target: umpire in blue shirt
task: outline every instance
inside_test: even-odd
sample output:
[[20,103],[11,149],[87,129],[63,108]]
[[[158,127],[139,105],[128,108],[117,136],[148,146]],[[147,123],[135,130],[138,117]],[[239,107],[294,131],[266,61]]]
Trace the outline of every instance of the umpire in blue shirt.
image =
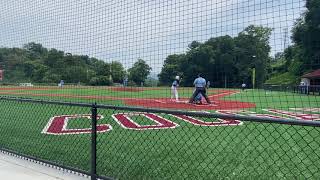
[[200,92],[202,95],[206,100],[208,104],[211,104],[211,102],[208,97],[206,93],[206,80],[200,76],[202,75],[200,74],[199,73],[198,78],[196,78],[193,84],[194,84],[196,89],[193,94],[189,101],[189,103],[193,103],[194,101],[194,99]]

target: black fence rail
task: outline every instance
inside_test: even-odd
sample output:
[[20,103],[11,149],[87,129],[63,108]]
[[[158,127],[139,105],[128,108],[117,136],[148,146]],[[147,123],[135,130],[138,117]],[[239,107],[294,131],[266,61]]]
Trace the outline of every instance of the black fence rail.
[[318,85],[307,85],[309,86],[303,85],[304,86],[298,85],[264,85],[263,88],[264,90],[273,91],[291,92],[295,93],[311,95],[320,95],[320,86]]
[[136,107],[123,107],[95,104],[75,103],[0,97],[0,146],[2,150],[42,162],[91,176],[92,179],[98,178],[105,179],[220,179],[224,178],[237,179],[257,178],[262,179],[318,179],[320,175],[319,147],[320,122],[274,117],[270,115],[260,116],[236,115],[226,111],[220,111],[216,113],[148,109]]
[[312,85],[308,86],[295,86],[294,88],[294,92],[297,93],[306,94],[310,95],[308,94],[315,95],[320,95],[320,86],[318,85]]

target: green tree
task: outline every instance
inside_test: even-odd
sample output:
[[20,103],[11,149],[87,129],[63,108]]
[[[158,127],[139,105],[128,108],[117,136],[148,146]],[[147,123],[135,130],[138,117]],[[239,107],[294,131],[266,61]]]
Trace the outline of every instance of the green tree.
[[109,80],[111,79],[107,76],[99,76],[95,77],[92,77],[90,80],[89,84],[93,86],[100,86],[111,85],[112,83],[113,82]]
[[198,47],[200,47],[201,43],[197,41],[193,41],[188,45],[189,49],[194,49]]
[[270,64],[269,53],[271,49],[269,45],[269,40],[271,33],[271,29],[260,26],[256,26],[250,25],[243,31],[239,33],[238,37],[236,37],[237,51],[237,69],[241,71],[240,74],[244,75],[243,80],[244,78],[246,82],[250,82],[249,78],[251,79],[250,75],[253,68],[255,68],[257,76],[256,77],[256,84],[258,88],[264,83],[267,78],[267,72],[269,67],[270,69]]
[[[125,71],[121,63],[117,62],[110,64],[98,59],[90,57],[86,55],[79,55],[68,53],[55,49],[51,49],[49,50],[40,44],[32,42],[27,44],[22,48],[0,48],[0,68],[5,69],[5,82],[33,82],[57,83],[62,79],[69,83],[76,83],[80,82],[89,84],[92,77],[97,77],[93,84],[103,85],[110,84],[111,68],[114,77],[120,81],[124,75]],[[109,78],[108,82],[104,79],[107,77]]]
[[30,82],[42,82],[46,71],[48,70],[48,67],[44,65],[40,62],[42,61],[36,60],[38,61],[27,61],[23,64],[25,76],[27,77]]
[[24,47],[27,51],[28,57],[29,57],[31,61],[32,60],[38,59],[44,57],[48,52],[48,50],[41,45],[43,44],[39,44],[34,42],[30,42],[30,43],[24,45]]
[[185,54],[177,55],[169,55],[166,59],[160,74],[159,75],[159,80],[161,84],[167,84],[171,83],[173,77],[178,74],[183,76],[183,80],[180,84],[187,86],[191,86],[195,77],[200,73],[216,87],[226,87],[224,86],[233,87],[238,86],[243,82],[250,83],[251,79],[252,69],[255,68],[258,75],[256,85],[261,86],[267,78],[267,74],[270,68],[271,70],[269,54],[270,51],[269,40],[271,29],[259,26],[255,26],[251,25],[239,33],[237,37],[226,36],[214,37],[203,43],[201,43],[194,41],[188,46],[189,48]]
[[129,75],[129,79],[135,83],[135,84],[140,85],[140,83],[144,83],[150,73],[150,72],[152,69],[144,60],[140,59],[138,59],[138,61],[134,63],[133,67],[132,67],[128,69]]
[[111,67],[111,77],[112,75],[113,82],[118,83],[122,83],[123,80],[126,73],[126,72],[123,66],[120,62],[116,61],[112,61],[110,65]]
[[238,77],[237,74],[236,76],[237,71],[235,71],[235,57],[234,53],[235,49],[235,42],[234,38],[231,37],[227,35],[228,36],[223,36],[214,38],[210,38],[205,44],[208,46],[210,46],[213,52],[211,60],[206,64],[206,72],[205,70],[204,75],[208,81],[215,83],[214,84],[215,86],[220,87],[225,87],[226,85],[231,86],[235,86],[234,82],[238,81],[234,79]]
[[[306,11],[301,18],[298,19],[293,30],[293,34],[292,38],[296,46],[302,50],[295,53],[301,53],[301,59],[296,61],[300,61],[303,67],[303,71],[307,71],[310,69],[316,69],[320,68],[320,11],[320,0],[306,0],[306,6],[307,10]],[[299,62],[294,63],[299,65]]]
[[47,56],[44,60],[44,64],[52,68],[61,68],[63,67],[63,63],[64,53],[63,51],[60,51],[56,49],[50,49]]
[[164,85],[168,85],[171,84],[175,76],[178,76],[176,75],[182,76],[182,72],[181,68],[180,70],[181,64],[185,59],[185,55],[183,54],[179,55],[175,54],[171,55],[169,55],[164,62],[163,68],[158,76],[159,77],[159,81]]

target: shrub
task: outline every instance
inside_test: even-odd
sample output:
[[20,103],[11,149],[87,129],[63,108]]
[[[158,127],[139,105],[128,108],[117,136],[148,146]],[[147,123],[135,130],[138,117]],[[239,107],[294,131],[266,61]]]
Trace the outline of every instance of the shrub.
[[106,86],[112,85],[112,82],[109,77],[105,76],[97,76],[99,77],[95,77],[91,78],[89,84],[93,86],[99,86],[108,85]]

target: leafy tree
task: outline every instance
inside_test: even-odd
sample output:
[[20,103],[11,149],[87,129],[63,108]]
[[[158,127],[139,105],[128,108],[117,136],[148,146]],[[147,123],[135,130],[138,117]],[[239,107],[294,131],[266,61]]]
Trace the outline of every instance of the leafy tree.
[[27,51],[28,56],[30,59],[31,60],[39,59],[39,58],[43,57],[47,54],[48,50],[41,45],[43,44],[39,44],[34,42],[31,42],[25,45],[24,46],[24,47]]
[[62,68],[63,66],[64,53],[65,52],[54,49],[50,49],[48,52],[48,56],[44,59],[44,63],[45,65],[50,67],[53,68]]
[[306,0],[306,6],[307,10],[300,19],[298,19],[293,30],[293,34],[292,38],[298,48],[302,50],[299,52],[303,56],[299,60],[303,66],[303,70],[306,71],[310,69],[316,69],[320,68],[320,11],[320,0]]
[[302,74],[320,68],[320,27],[320,0],[306,0],[306,6],[307,10],[302,15],[296,22],[292,32],[293,33],[292,38],[294,44],[285,49],[283,54],[284,54],[285,63],[282,66],[284,71],[279,71],[279,73],[274,74],[274,77],[271,77],[270,81],[275,82],[274,79],[280,79],[283,77],[290,77],[291,81],[292,83],[296,83]]
[[111,85],[112,83],[112,81],[110,81],[110,78],[106,76],[99,76],[95,77],[91,78],[91,79],[89,83],[91,85],[96,86]]
[[182,70],[183,74],[184,81],[181,83],[184,85],[191,86],[193,82],[193,80],[199,72],[200,73],[207,72],[208,70],[208,63],[212,60],[213,52],[212,48],[211,47],[206,45],[207,44],[204,44],[200,46],[200,47],[192,49],[186,54],[186,60],[182,61],[180,69]]
[[201,44],[201,43],[197,41],[193,41],[188,45],[189,49],[194,49],[200,46]]
[[37,60],[39,61],[27,61],[23,64],[25,76],[29,78],[29,81],[34,82],[41,82],[43,77],[44,77],[45,73],[48,69],[48,67],[42,64],[41,61]]
[[[111,69],[113,69],[112,74],[115,78],[120,81],[124,75],[125,71],[121,63],[117,62],[107,63],[101,60],[84,55],[79,55],[67,53],[56,49],[48,49],[37,43],[32,42],[27,44],[22,48],[0,48],[0,68],[5,69],[5,75],[4,82],[23,82],[46,83],[58,83],[62,78],[67,83],[76,83],[80,82],[88,84],[105,85],[110,85]],[[109,79],[105,80],[107,76]]]
[[180,75],[178,76],[182,76],[182,71],[180,68],[181,64],[184,60],[185,59],[185,55],[183,54],[179,55],[175,54],[173,55],[169,55],[164,62],[164,64],[161,73],[157,76],[159,77],[159,81],[164,85],[168,85],[171,83],[175,76]]
[[55,83],[57,84],[62,78],[61,79],[61,74],[58,74],[49,69],[49,70],[45,72],[44,76],[41,82],[48,83]]
[[201,43],[194,41],[189,45],[189,49],[185,54],[177,55],[169,55],[166,59],[160,74],[158,76],[161,84],[167,84],[171,83],[172,79],[175,75],[182,75],[183,77],[182,85],[191,86],[196,75],[200,73],[216,87],[225,87],[225,83],[232,87],[238,86],[244,82],[250,85],[251,79],[252,69],[256,67],[257,77],[257,85],[260,86],[263,84],[267,77],[268,70],[271,69],[269,54],[270,50],[269,41],[269,37],[271,33],[271,29],[259,26],[250,26],[239,33],[237,37],[225,36],[210,38],[207,42]]
[[[269,59],[269,53],[271,48],[269,45],[269,40],[272,29],[258,26],[249,25],[244,31],[240,32],[236,40],[237,45],[238,49],[238,61],[237,65],[239,70],[243,69],[244,70],[243,74],[251,74],[251,71],[254,67],[256,70],[256,83],[258,87],[262,85],[267,78],[267,71],[269,64],[268,65]],[[248,82],[250,82],[249,79],[245,79]],[[244,78],[249,78],[248,77],[242,77]]]
[[110,65],[111,67],[111,74],[113,81],[114,82],[118,83],[122,83],[123,80],[126,73],[124,68],[122,64],[121,63],[116,61],[112,61]]
[[154,78],[150,77],[148,77],[145,82],[145,86],[151,87],[159,85],[158,84],[158,80]]
[[128,68],[129,75],[129,79],[132,80],[135,84],[139,85],[140,83],[144,83],[150,73],[151,69],[152,69],[144,60],[140,59],[138,59],[138,61],[134,63],[133,68],[132,66],[129,70]]

